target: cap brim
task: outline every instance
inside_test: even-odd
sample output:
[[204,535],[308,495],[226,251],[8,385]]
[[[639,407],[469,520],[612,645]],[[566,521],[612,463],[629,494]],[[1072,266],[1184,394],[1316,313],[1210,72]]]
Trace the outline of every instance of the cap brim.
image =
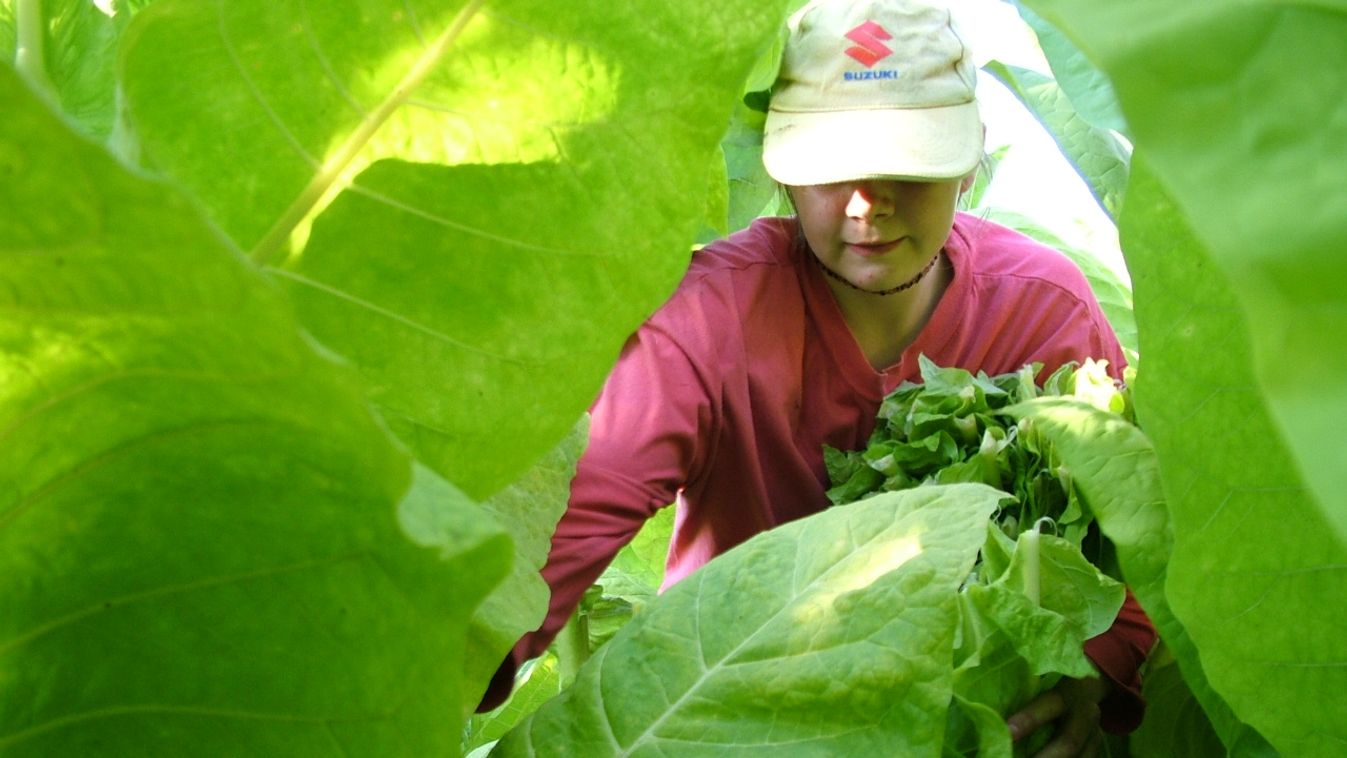
[[931,181],[957,179],[969,175],[980,162],[983,152],[983,130],[976,102],[928,108],[806,112],[769,111],[765,125],[763,161],[770,176],[781,184],[797,186],[883,178]]

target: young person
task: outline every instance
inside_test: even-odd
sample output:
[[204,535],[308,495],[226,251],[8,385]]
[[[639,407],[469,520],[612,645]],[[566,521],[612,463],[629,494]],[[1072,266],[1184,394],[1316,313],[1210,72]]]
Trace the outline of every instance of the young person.
[[[763,159],[769,174],[787,188],[798,215],[767,219],[698,252],[676,294],[630,339],[592,410],[591,436],[543,573],[554,594],[542,628],[521,640],[488,690],[483,709],[503,701],[518,663],[542,652],[611,559],[657,509],[676,501],[677,515],[666,570],[666,586],[759,532],[827,508],[823,446],[852,450],[866,445],[882,398],[905,380],[919,380],[918,356],[924,354],[938,364],[997,374],[1040,361],[1044,377],[1065,362],[1105,358],[1116,373],[1125,365],[1120,348],[1079,270],[1064,256],[1013,231],[955,210],[957,199],[970,185],[983,154],[983,129],[974,95],[976,69],[947,9],[930,0],[817,0],[796,14],[768,114]],[[1137,669],[1156,638],[1149,623],[1131,596],[1111,630],[1086,644],[1102,678],[1065,682],[1008,719],[1017,739],[1054,720],[1057,736],[1043,755],[1075,754],[1094,745],[1100,724],[1117,733],[1135,727],[1143,711]]]

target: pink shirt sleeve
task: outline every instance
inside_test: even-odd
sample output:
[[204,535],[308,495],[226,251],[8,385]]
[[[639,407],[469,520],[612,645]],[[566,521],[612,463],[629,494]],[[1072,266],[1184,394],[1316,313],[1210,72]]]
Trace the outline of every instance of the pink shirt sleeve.
[[1128,734],[1139,726],[1145,712],[1145,701],[1142,695],[1142,683],[1139,671],[1156,643],[1158,636],[1151,622],[1129,589],[1125,601],[1111,628],[1099,636],[1086,641],[1085,653],[1115,687],[1100,704],[1101,726],[1105,731],[1115,734]]
[[[557,525],[547,562],[541,573],[552,591],[548,612],[540,628],[522,637],[493,679],[478,709],[485,712],[504,701],[510,692],[518,665],[543,653],[578,606],[583,595],[613,559],[657,510],[674,502],[680,486],[691,476],[704,453],[698,443],[712,423],[713,402],[696,366],[686,353],[659,329],[647,323],[624,347],[621,357],[592,408],[593,419],[588,446],[579,463],[566,512]],[[640,480],[626,472],[643,472]]]

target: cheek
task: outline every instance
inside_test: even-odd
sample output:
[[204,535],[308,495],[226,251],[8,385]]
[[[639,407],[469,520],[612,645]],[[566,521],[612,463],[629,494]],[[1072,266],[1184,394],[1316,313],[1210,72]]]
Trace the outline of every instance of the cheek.
[[923,221],[923,225],[929,232],[949,234],[955,214],[958,194],[956,185],[949,188],[942,187],[940,191],[925,192],[917,201],[920,209],[920,217]]
[[815,251],[825,249],[837,234],[839,226],[844,216],[830,197],[815,195],[815,196],[797,196],[796,213],[806,239]]

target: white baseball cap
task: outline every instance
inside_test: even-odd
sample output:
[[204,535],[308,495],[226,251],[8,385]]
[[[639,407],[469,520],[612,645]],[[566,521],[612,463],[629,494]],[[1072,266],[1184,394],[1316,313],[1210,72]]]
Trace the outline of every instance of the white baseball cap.
[[968,176],[983,156],[983,129],[975,97],[976,67],[947,7],[931,0],[814,0],[792,16],[781,68],[772,90],[764,137],[763,162],[769,174],[784,185],[815,185],[867,179],[946,180]]

